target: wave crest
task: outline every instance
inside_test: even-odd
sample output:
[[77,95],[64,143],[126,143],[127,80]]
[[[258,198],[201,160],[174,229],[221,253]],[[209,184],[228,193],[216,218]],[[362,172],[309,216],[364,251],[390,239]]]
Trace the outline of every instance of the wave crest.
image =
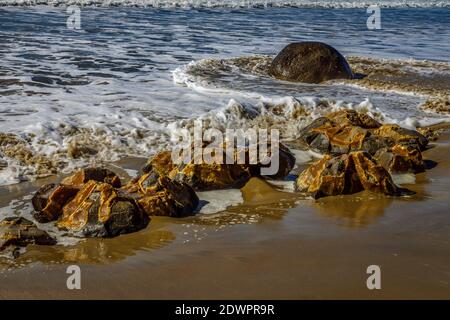
[[67,6],[71,5],[107,7],[112,6],[143,7],[166,8],[255,8],[278,7],[317,8],[366,8],[370,5],[376,5],[383,8],[431,8],[433,7],[446,8],[450,7],[450,2],[445,0],[419,0],[413,1],[399,0],[393,1],[383,0],[379,1],[373,0],[364,1],[332,0],[314,1],[316,0],[217,0],[0,0],[0,6],[35,6],[39,5],[58,6]]

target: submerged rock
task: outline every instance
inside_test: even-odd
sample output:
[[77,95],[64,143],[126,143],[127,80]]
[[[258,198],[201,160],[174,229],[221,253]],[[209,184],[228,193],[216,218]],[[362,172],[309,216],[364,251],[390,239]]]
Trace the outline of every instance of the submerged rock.
[[89,168],[85,168],[79,171],[72,175],[67,177],[61,181],[61,184],[66,185],[77,187],[81,187],[90,180],[92,180],[109,184],[116,188],[121,188],[121,183],[120,179],[115,173],[108,169],[104,168],[94,167]]
[[285,47],[274,59],[269,69],[269,73],[276,78],[283,80],[310,83],[318,83],[329,80],[336,79],[353,79],[353,74],[349,65],[345,58],[334,48],[326,44],[319,42],[300,42],[298,43],[292,43]]
[[81,189],[73,199],[64,206],[62,218],[56,223],[59,228],[67,230],[72,233],[88,237],[113,237],[122,234],[134,232],[144,228],[148,225],[149,221],[148,217],[140,207],[135,199],[123,193],[116,189],[110,184],[89,180]]
[[425,165],[423,160],[422,155],[419,149],[411,146],[396,145],[390,148],[385,148],[378,150],[374,157],[380,165],[390,172],[410,172],[417,173],[425,171]]
[[26,246],[30,244],[45,245],[52,245],[56,244],[56,240],[50,236],[45,231],[38,229],[36,225],[30,221],[24,218],[20,217],[8,217],[0,222],[0,252],[10,246],[22,247]]
[[76,195],[79,190],[79,188],[67,185],[46,184],[39,189],[34,195],[32,199],[32,204],[35,211],[33,215],[36,220],[41,223],[45,223],[56,220],[61,216],[63,211],[63,207]]
[[314,163],[308,168],[300,174],[296,182],[296,187],[298,191],[310,193],[316,199],[321,197],[338,195],[353,194],[365,190],[381,193],[388,195],[397,196],[413,194],[413,192],[399,187],[395,185],[389,173],[381,166],[376,163],[368,153],[359,151],[334,157],[327,155],[322,159]]

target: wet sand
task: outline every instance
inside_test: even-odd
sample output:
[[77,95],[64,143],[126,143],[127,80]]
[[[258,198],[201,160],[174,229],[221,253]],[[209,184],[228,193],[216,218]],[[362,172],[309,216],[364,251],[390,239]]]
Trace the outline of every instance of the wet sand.
[[[392,198],[365,192],[350,196],[329,197],[316,201],[303,198],[296,194],[277,191],[262,180],[252,179],[242,190],[245,202],[222,213],[179,219],[154,217],[146,230],[112,239],[89,239],[72,246],[29,246],[24,254],[15,260],[0,258],[0,298],[66,298],[89,299],[93,298],[138,299],[335,299],[380,299],[450,299],[450,293],[450,172],[450,132],[446,131],[423,156],[438,163],[436,167],[416,176],[416,184],[404,185],[418,193],[410,198]],[[29,194],[45,181],[40,181],[0,188],[0,208],[13,200]],[[72,264],[80,265],[82,272],[82,290],[68,290],[66,286],[66,267]],[[381,266],[382,290],[368,290],[366,286],[366,268],[373,264]],[[139,168],[142,158],[118,164],[131,168]]]

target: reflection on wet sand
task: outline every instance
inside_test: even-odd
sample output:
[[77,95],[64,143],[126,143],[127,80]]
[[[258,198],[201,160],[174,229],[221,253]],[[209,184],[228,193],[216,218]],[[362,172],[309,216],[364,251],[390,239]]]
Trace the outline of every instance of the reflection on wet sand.
[[336,219],[340,225],[353,228],[363,227],[375,222],[379,217],[383,215],[387,207],[392,203],[393,199],[389,197],[364,191],[354,195],[342,196],[323,198],[315,202],[314,205],[320,215],[331,218]]
[[214,214],[202,215],[194,218],[192,222],[204,225],[220,226],[225,225],[257,223],[267,218],[280,219],[286,214],[289,209],[295,207],[295,202],[299,199],[299,195],[293,193],[280,191],[262,179],[258,178],[252,178],[241,190],[244,201],[242,205],[228,208],[226,211]]
[[[0,257],[0,270],[5,267],[22,267],[34,262],[41,262],[47,264],[63,264],[72,263],[95,264],[106,264],[116,262],[136,254],[140,251],[151,251],[162,247],[170,243],[175,239],[175,235],[171,231],[167,230],[167,222],[153,221],[152,226],[139,232],[120,236],[115,238],[107,239],[100,239],[92,238],[84,240],[72,246],[63,246],[59,245],[53,246],[29,246],[25,254],[13,260]],[[159,220],[156,217],[152,220]]]

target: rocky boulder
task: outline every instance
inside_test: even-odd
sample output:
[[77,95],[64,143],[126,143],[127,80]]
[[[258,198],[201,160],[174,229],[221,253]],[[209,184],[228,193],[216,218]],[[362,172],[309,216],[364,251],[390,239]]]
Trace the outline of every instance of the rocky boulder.
[[285,47],[275,58],[272,62],[269,71],[271,75],[281,80],[310,83],[318,83],[329,80],[336,79],[353,79],[353,74],[349,65],[345,58],[334,48],[324,43],[318,42],[300,42],[298,43],[292,43]]
[[67,185],[46,184],[39,189],[34,195],[32,199],[32,204],[35,211],[33,215],[36,220],[41,223],[45,223],[57,220],[62,215],[63,207],[79,192],[79,188]]
[[[264,168],[268,168],[273,165],[272,160],[267,164],[262,164],[260,160],[256,165],[246,165],[246,167],[249,167],[253,177],[261,177],[281,180],[288,176],[294,167],[295,166],[296,158],[286,145],[279,143],[274,149],[275,153],[278,154],[278,168],[275,174],[266,174],[261,170]],[[268,158],[272,157],[272,147],[269,141],[266,149]],[[249,153],[248,149],[244,152]],[[259,151],[259,146],[258,147],[258,153]]]
[[189,185],[175,181],[165,176],[155,178],[150,172],[141,176],[135,184],[130,186],[125,187],[128,193],[132,194],[141,207],[147,215],[152,216],[184,217],[194,215],[195,211],[199,204],[199,199],[194,190]]
[[376,163],[368,153],[360,151],[333,157],[334,156],[327,155],[322,159],[310,165],[311,166],[301,173],[296,182],[296,187],[298,191],[311,194],[315,199],[327,196],[353,194],[365,190],[367,190],[393,196],[399,196],[414,193],[395,185],[389,173],[381,166]]
[[196,164],[191,162],[187,164],[181,164],[172,171],[170,172],[169,177],[178,182],[187,184],[195,190],[200,191],[233,188],[242,188],[251,177],[250,169],[242,165],[234,164]]
[[90,180],[92,180],[109,184],[116,188],[121,188],[121,183],[120,179],[115,173],[108,169],[104,168],[94,167],[90,167],[92,168],[87,168],[80,170],[74,174],[65,178],[61,182],[61,184],[66,185],[77,187],[81,187]]
[[161,151],[149,159],[142,169],[142,172],[145,173],[154,172],[159,174],[157,175],[168,175],[170,171],[172,171],[175,167],[172,161],[172,155],[170,151]]
[[382,148],[390,148],[397,144],[414,146],[422,150],[427,145],[428,141],[423,135],[416,131],[403,128],[393,124],[382,125],[368,115],[351,110],[342,110],[340,111],[331,113],[325,117],[316,118],[312,123],[301,130],[300,135],[301,142],[307,145],[312,149],[323,154],[333,154],[335,155],[347,153],[354,151],[365,151],[372,155]]
[[417,173],[425,171],[425,165],[423,160],[422,155],[419,149],[411,146],[396,145],[390,148],[385,148],[378,150],[374,157],[380,165],[390,172],[410,172]]
[[[232,188],[241,188],[252,176],[259,176],[263,173],[262,168],[271,166],[271,162],[267,164],[258,163],[258,158],[255,161],[248,148],[236,148],[233,155],[235,163],[231,164],[209,163],[202,162],[202,159],[192,159],[187,163],[173,164],[170,151],[164,151],[157,154],[148,161],[141,171],[149,175],[145,178],[147,182],[155,183],[159,177],[166,176],[178,182],[186,184],[198,191],[223,189]],[[278,147],[275,149],[279,156],[279,162],[278,169],[274,174],[265,177],[275,179],[282,179],[288,175],[295,165],[295,157],[287,147],[280,143]],[[271,157],[271,147],[269,142],[267,147],[268,157]],[[223,158],[225,163],[226,155],[224,150]],[[239,157],[244,161],[240,162],[236,161]]]
[[373,134],[379,137],[393,140],[396,144],[407,145],[415,147],[422,151],[425,150],[428,143],[428,139],[418,131],[404,128],[396,124],[386,124],[375,130],[374,130]]
[[356,126],[360,127],[364,129],[376,129],[382,126],[380,123],[368,115],[364,113],[349,109],[345,109],[337,111],[327,114],[326,118],[332,121],[332,122],[341,126],[347,125]]
[[114,188],[111,184],[89,180],[80,190],[73,199],[64,206],[62,216],[57,223],[58,227],[68,231],[73,234],[81,235],[87,237],[113,237],[121,234],[134,232],[144,228],[148,225],[149,221],[148,217],[138,204],[135,199]]
[[8,217],[0,222],[0,252],[10,246],[15,247],[22,247],[26,246],[30,244],[45,245],[52,245],[56,244],[56,240],[50,236],[45,231],[38,229],[36,225],[30,221],[24,218],[20,217]]

